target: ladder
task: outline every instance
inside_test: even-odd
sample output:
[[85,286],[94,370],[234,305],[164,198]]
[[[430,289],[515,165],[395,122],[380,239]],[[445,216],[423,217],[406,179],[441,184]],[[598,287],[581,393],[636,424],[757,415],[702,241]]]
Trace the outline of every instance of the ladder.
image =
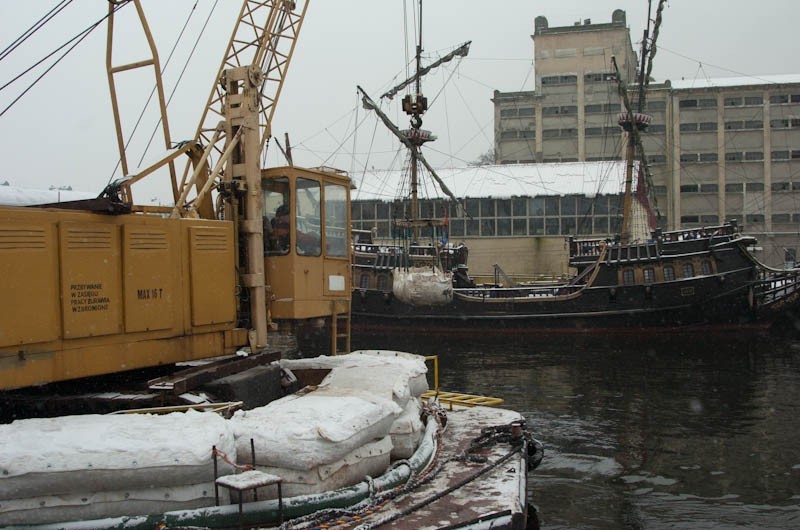
[[341,353],[350,353],[350,335],[351,331],[350,318],[350,299],[345,300],[335,300],[331,302],[331,355],[335,356]]

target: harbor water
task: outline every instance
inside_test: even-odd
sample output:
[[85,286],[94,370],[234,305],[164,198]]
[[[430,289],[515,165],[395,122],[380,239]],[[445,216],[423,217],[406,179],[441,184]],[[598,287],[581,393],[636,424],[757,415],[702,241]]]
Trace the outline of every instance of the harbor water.
[[545,460],[529,479],[530,502],[537,507],[541,529],[800,529],[800,343],[794,338],[763,337],[745,338],[729,335],[664,335],[653,338],[543,337],[523,342],[410,341],[406,338],[383,339],[395,349],[439,355],[441,388],[450,391],[465,391],[504,398],[506,407],[523,412],[534,435],[545,444]]

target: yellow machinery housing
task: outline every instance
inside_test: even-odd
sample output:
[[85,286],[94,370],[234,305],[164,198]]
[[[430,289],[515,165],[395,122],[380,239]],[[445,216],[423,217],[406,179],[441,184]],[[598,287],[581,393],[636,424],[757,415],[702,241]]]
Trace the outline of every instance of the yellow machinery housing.
[[[248,329],[240,324],[249,307],[238,295],[244,292],[241,275],[237,277],[239,222],[166,217],[148,214],[111,215],[66,210],[11,207],[0,207],[0,300],[0,390],[9,389],[234,353],[237,348],[248,343]],[[329,317],[345,311],[350,295],[349,178],[335,173],[284,167],[262,171],[264,244],[264,266],[268,288],[267,306],[273,319],[287,321]],[[275,212],[283,207],[285,218],[278,220]]]
[[116,216],[64,210],[0,207],[0,297],[4,302],[0,307],[0,390],[164,364],[233,352],[236,346],[246,343],[246,330],[236,328],[235,248],[232,222],[165,218],[131,214]]

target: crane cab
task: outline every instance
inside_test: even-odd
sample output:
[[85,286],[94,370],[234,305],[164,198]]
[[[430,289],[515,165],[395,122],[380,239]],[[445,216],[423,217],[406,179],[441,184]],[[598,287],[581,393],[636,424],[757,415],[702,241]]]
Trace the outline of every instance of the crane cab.
[[287,166],[262,170],[262,184],[265,278],[270,290],[269,296],[270,317],[273,321],[310,319],[332,316],[340,312],[344,313],[350,298],[350,267],[349,222],[350,179],[340,172],[313,170]]

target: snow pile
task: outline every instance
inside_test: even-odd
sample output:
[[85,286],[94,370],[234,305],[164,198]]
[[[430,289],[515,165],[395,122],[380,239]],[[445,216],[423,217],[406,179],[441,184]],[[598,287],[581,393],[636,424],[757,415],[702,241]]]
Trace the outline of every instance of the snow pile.
[[[399,352],[364,351],[342,356],[279,362],[286,369],[331,369],[318,387],[312,387],[259,408],[237,412],[230,421],[216,414],[191,411],[164,415],[91,415],[19,420],[0,428],[0,526],[23,523],[33,524],[134,515],[214,505],[214,469],[212,445],[240,465],[256,463],[257,469],[283,477],[283,495],[288,496],[319,492],[355,484],[368,475],[379,475],[389,466],[391,457],[404,458],[414,452],[422,433],[419,396],[427,390],[426,369],[423,358]],[[234,468],[218,458],[219,476],[234,473]],[[261,488],[259,498],[273,496],[278,488]],[[228,502],[227,490],[221,487],[222,502]]]
[[[237,455],[241,462],[251,462],[250,438],[255,448],[255,461],[259,470],[284,477],[283,490],[289,496],[321,492],[357,483],[367,475],[378,475],[387,468],[392,457],[403,458],[412,455],[422,434],[419,397],[428,388],[425,376],[427,369],[421,357],[398,352],[361,351],[342,356],[278,361],[284,369],[331,369],[319,386],[307,392],[283,398],[258,409],[238,412],[232,420],[237,443]],[[268,421],[270,429],[263,428]]]
[[[235,450],[233,433],[228,423],[219,415],[190,411],[163,415],[92,415],[20,420],[0,427],[0,445],[5,449],[0,454],[0,524],[52,522],[62,520],[66,514],[76,518],[91,518],[100,512],[106,517],[145,512],[153,508],[161,510],[214,505],[212,446],[232,455]],[[220,474],[233,473],[232,467],[220,462]]]

